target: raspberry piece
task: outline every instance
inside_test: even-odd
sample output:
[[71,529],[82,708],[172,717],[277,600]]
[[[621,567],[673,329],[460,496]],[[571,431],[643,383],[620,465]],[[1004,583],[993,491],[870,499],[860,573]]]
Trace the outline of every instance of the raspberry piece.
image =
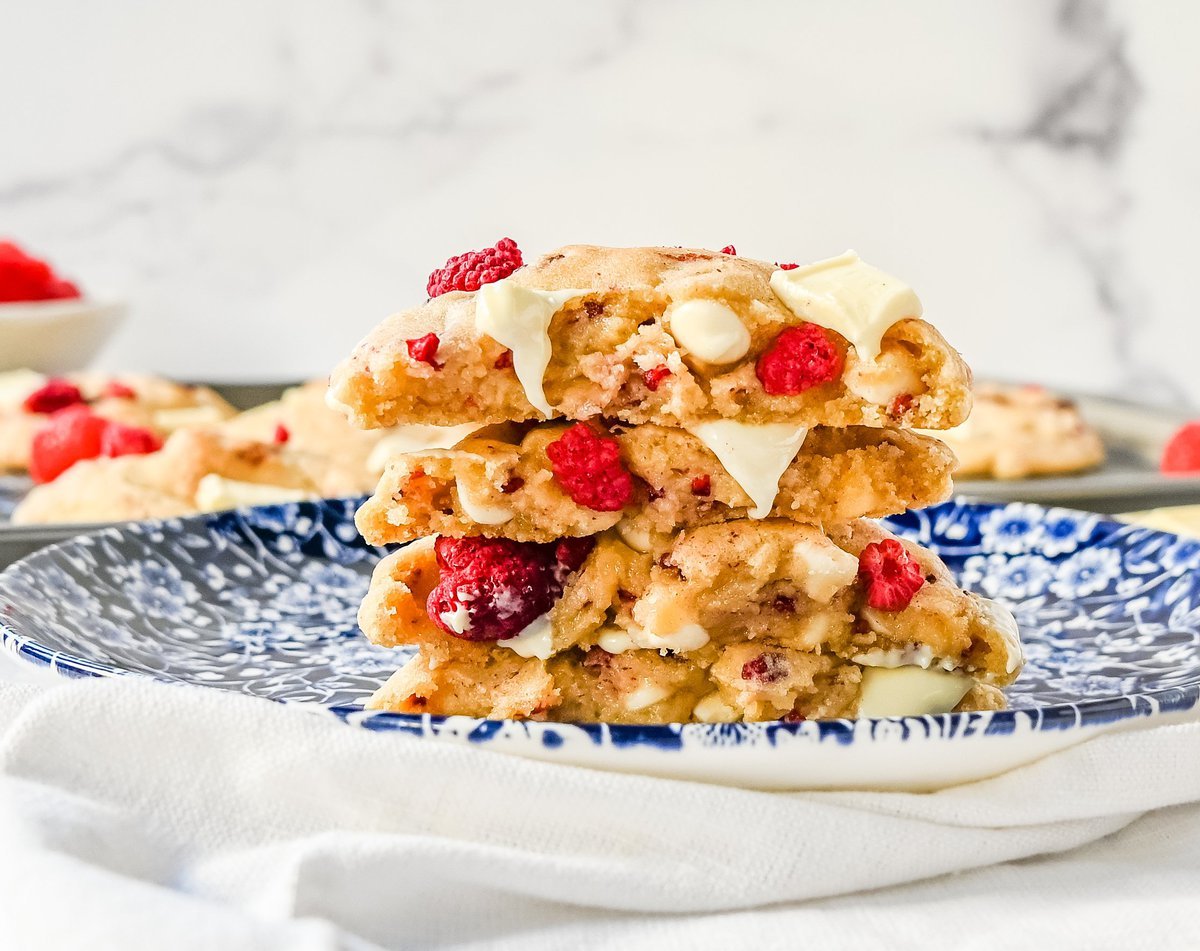
[[34,482],[41,484],[51,482],[78,461],[98,457],[101,453],[101,442],[108,423],[95,415],[84,405],[70,407],[55,414],[32,438],[30,474]]
[[899,419],[911,410],[915,401],[914,395],[907,393],[903,393],[894,398],[888,408],[888,415],[894,419]]
[[577,423],[564,432],[559,439],[549,444],[546,449],[555,479],[577,504],[597,511],[608,512],[619,511],[631,501],[634,489],[632,478],[620,460],[619,445],[616,440],[601,436],[585,423]]
[[789,672],[786,660],[783,656],[775,653],[763,653],[744,664],[740,675],[743,680],[767,684],[775,682],[786,676]]
[[0,302],[36,301],[80,297],[79,290],[74,284],[57,276],[47,263],[29,255],[12,242],[0,242]]
[[1160,463],[1160,470],[1164,473],[1179,473],[1200,472],[1200,421],[1193,421],[1183,425],[1174,433],[1164,449]]
[[652,391],[657,391],[662,381],[666,378],[672,376],[672,372],[666,365],[659,365],[643,372],[643,381],[648,389]]
[[150,429],[106,421],[100,440],[100,455],[111,457],[130,455],[141,455],[155,452],[162,448],[162,440]]
[[868,605],[881,610],[896,611],[906,608],[919,589],[926,583],[921,567],[898,540],[890,538],[868,544],[860,554],[858,575],[866,587],[866,600]]
[[273,435],[274,443],[280,445],[286,444],[290,439],[290,430],[284,425],[280,423],[276,425]]
[[724,254],[736,256],[737,254],[736,248],[732,244],[726,246],[721,249],[721,252]]
[[483,285],[506,278],[523,265],[522,254],[513,239],[503,238],[492,247],[468,252],[450,258],[443,267],[431,273],[427,283],[427,292],[431,298],[453,291],[476,291]]
[[806,323],[782,331],[773,343],[759,358],[756,365],[756,374],[766,392],[773,395],[795,395],[838,378],[843,370],[843,357],[823,328],[811,323]]
[[511,350],[506,349],[494,360],[494,369],[504,369],[513,367],[513,356]]
[[32,413],[50,414],[74,405],[83,404],[84,398],[78,387],[66,380],[59,378],[51,378],[40,388],[27,397],[23,404],[25,410]]
[[135,391],[127,385],[117,380],[108,381],[103,391],[104,397],[119,399],[135,399],[137,395]]
[[793,598],[781,594],[776,596],[773,600],[772,607],[780,613],[791,614],[795,612],[795,602]]
[[472,641],[502,640],[517,635],[535,619],[546,613],[561,596],[566,578],[580,566],[593,545],[593,539],[566,539],[550,544],[526,543],[503,539],[469,538],[438,538],[435,544],[435,555],[441,571],[438,583],[430,594],[426,606],[429,617],[440,629],[453,636]]
[[798,268],[799,265],[796,263],[777,263],[777,266],[782,270],[792,270]]
[[443,364],[436,360],[436,356],[440,343],[438,336],[434,333],[429,333],[419,338],[412,339],[405,341],[409,357],[416,361],[426,363],[436,370],[440,370]]
[[523,487],[525,483],[525,479],[515,476],[508,479],[502,484],[501,488],[502,494],[511,494],[517,491]]
[[691,491],[693,495],[701,497],[708,497],[711,492],[711,477],[707,474],[703,474],[692,479],[691,486]]

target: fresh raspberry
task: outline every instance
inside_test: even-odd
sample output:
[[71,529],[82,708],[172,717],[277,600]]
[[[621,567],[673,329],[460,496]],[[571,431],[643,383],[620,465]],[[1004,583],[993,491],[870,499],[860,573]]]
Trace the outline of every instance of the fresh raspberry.
[[434,333],[429,333],[419,338],[411,339],[406,341],[407,352],[413,360],[426,363],[436,370],[440,370],[443,364],[436,360],[436,356],[440,343],[438,336]]
[[796,263],[778,263],[777,266],[782,270],[792,270],[798,268],[799,265]]
[[672,375],[672,371],[666,365],[659,365],[643,372],[643,381],[648,390],[657,391],[660,385],[664,379]]
[[102,437],[109,423],[95,415],[84,405],[76,405],[58,412],[33,437],[31,450],[30,475],[35,483],[51,482],[78,461],[98,457],[101,453]]
[[773,683],[788,675],[789,669],[785,658],[779,654],[770,652],[761,654],[744,664],[741,673],[741,679],[766,684]]
[[273,435],[273,440],[275,444],[282,445],[287,443],[290,439],[290,430],[284,425],[280,423],[276,425]]
[[724,254],[736,256],[737,252],[735,246],[731,245],[727,245],[720,250]]
[[1164,473],[1183,473],[1200,472],[1200,421],[1193,421],[1185,424],[1176,431],[1168,442],[1161,457],[1160,470]]
[[108,382],[102,392],[105,397],[117,399],[135,399],[137,395],[134,389],[119,381],[115,380]]
[[57,276],[47,263],[27,254],[18,246],[10,242],[0,242],[0,302],[37,301],[80,297],[79,290],[74,284]]
[[511,350],[506,349],[496,358],[493,365],[495,369],[504,369],[513,367],[513,355]]
[[711,477],[707,474],[703,474],[692,479],[691,484],[691,491],[693,495],[701,497],[708,497],[711,493]]
[[162,441],[153,430],[107,421],[101,434],[100,447],[100,455],[111,457],[130,455],[141,455],[155,452],[162,448]]
[[585,423],[577,423],[564,432],[559,439],[549,444],[546,449],[555,479],[577,504],[597,511],[608,512],[618,511],[626,506],[633,497],[633,480],[620,460],[619,445],[615,439],[602,436]]
[[28,396],[23,404],[25,410],[32,413],[47,414],[53,413],[71,406],[84,403],[84,398],[79,388],[65,379],[51,378],[40,388]]
[[435,554],[442,575],[426,602],[430,620],[447,633],[466,640],[483,641],[501,640],[517,635],[535,619],[548,611],[561,596],[566,580],[582,563],[593,544],[593,539],[564,539],[557,543],[542,544],[476,537],[462,538],[438,538],[435,544]]
[[806,323],[782,331],[773,343],[759,358],[756,365],[756,374],[766,392],[773,395],[795,395],[838,378],[843,370],[843,357],[824,329],[815,324]]
[[907,607],[917,592],[925,583],[925,578],[921,567],[911,556],[906,548],[896,539],[890,538],[868,544],[860,554],[858,575],[866,587],[866,598],[868,606],[883,610],[898,611]]
[[450,258],[443,267],[431,273],[427,283],[427,292],[431,298],[453,291],[476,291],[483,285],[506,278],[523,265],[521,252],[512,239],[503,238],[492,247],[468,252]]

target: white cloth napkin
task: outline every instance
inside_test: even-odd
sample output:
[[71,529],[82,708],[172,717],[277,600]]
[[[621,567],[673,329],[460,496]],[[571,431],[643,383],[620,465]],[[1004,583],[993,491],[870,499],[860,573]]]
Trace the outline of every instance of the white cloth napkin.
[[1200,948],[1200,723],[1110,734],[998,778],[937,793],[766,793],[584,770],[348,727],[320,715],[222,692],[127,681],[0,688],[0,948],[255,949],[678,947],[836,948],[1111,947]]

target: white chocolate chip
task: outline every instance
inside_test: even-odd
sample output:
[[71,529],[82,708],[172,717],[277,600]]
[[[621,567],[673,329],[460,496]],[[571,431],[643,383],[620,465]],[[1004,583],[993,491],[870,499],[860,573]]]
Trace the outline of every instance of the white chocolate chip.
[[751,341],[749,332],[736,312],[721,302],[704,299],[694,299],[671,304],[664,315],[670,334],[682,349],[698,359],[715,364],[726,364],[741,359],[748,352]]

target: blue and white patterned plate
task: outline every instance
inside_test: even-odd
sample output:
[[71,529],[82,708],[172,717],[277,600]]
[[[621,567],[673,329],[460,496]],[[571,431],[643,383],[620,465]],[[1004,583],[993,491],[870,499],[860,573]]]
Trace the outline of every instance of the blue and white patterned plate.
[[927,788],[988,775],[1078,741],[1100,729],[1187,716],[1200,697],[1200,543],[1070,510],[956,501],[888,520],[894,530],[937,551],[966,586],[1010,605],[1021,628],[1029,662],[1020,680],[1007,691],[1011,706],[1007,711],[874,720],[634,727],[599,724],[550,724],[363,712],[360,702],[406,659],[407,653],[370,646],[355,627],[356,610],[381,551],[366,546],[353,527],[354,500],[296,504],[110,528],[38,552],[0,573],[0,638],[17,654],[71,676],[139,675],[304,703],[361,727],[485,745],[492,749],[589,766],[776,788],[884,787]]

